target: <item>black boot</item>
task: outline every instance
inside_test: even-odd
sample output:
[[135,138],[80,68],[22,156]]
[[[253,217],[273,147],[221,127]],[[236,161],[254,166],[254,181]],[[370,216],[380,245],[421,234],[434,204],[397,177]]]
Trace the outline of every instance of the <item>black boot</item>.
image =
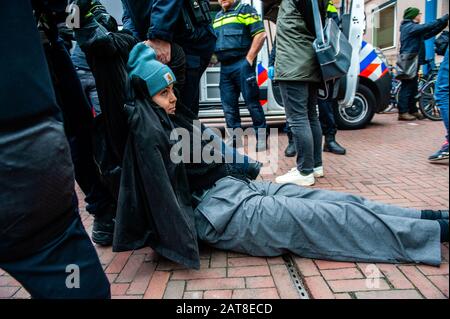
[[297,152],[296,151],[294,140],[291,132],[289,132],[287,133],[288,137],[288,145],[285,150],[285,152],[284,152],[286,157],[292,157],[296,156]]
[[326,152],[330,152],[334,154],[341,155],[345,155],[346,153],[346,149],[341,146],[337,143],[335,139],[335,135],[329,135],[325,137],[325,141],[323,151]]
[[112,245],[113,241],[114,228],[115,224],[115,210],[116,210],[115,206],[111,206],[107,211],[100,215],[96,215],[94,218],[92,234],[92,241],[97,244],[103,246],[108,246]]

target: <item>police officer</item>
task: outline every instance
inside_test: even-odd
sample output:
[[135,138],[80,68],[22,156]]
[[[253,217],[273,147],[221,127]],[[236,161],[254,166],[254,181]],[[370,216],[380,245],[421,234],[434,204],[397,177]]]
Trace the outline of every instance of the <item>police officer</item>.
[[[323,134],[325,138],[323,150],[325,152],[330,152],[334,154],[341,155],[346,155],[346,149],[337,143],[336,139],[337,127],[334,114],[334,110],[337,106],[337,102],[336,99],[330,99],[328,100],[318,100],[319,112],[319,118]],[[329,0],[327,7],[327,17],[332,19],[339,25],[340,22],[338,12],[336,8],[333,4],[332,0]]]
[[68,142],[65,136],[60,109],[57,104],[54,90],[33,15],[31,1],[2,1],[0,7],[0,49],[2,53],[0,87],[0,175],[0,267],[21,283],[34,299],[48,298],[76,299],[110,298],[110,286],[92,243],[83,226],[78,210],[74,186],[74,174]]
[[199,109],[199,90],[200,78],[207,67],[213,54],[216,39],[211,24],[211,17],[209,9],[209,2],[204,0],[122,0],[124,12],[123,19],[124,28],[132,31],[133,35],[155,49],[159,61],[168,64],[171,60],[171,44],[176,43],[182,47],[186,56],[186,81],[181,93],[181,98],[184,104],[188,106],[197,116]]
[[[257,151],[264,150],[266,146],[266,122],[264,113],[259,100],[259,90],[256,78],[255,67],[256,58],[264,43],[266,36],[263,23],[255,8],[235,0],[219,0],[222,9],[216,16],[213,25],[217,38],[215,53],[221,64],[220,91],[227,128],[230,132],[241,127],[241,122],[238,102],[241,91],[253,121],[253,126],[257,133]],[[233,134],[234,143],[239,139]]]

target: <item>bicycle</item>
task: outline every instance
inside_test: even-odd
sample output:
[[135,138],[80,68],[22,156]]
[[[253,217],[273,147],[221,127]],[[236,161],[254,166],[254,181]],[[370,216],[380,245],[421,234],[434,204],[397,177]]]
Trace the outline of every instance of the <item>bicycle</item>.
[[441,121],[442,117],[439,109],[436,105],[434,97],[435,89],[435,84],[439,68],[438,66],[432,66],[432,60],[427,60],[426,63],[429,67],[431,69],[426,76],[419,75],[419,80],[418,93],[416,97],[419,103],[419,109],[424,116],[429,119],[433,121]]

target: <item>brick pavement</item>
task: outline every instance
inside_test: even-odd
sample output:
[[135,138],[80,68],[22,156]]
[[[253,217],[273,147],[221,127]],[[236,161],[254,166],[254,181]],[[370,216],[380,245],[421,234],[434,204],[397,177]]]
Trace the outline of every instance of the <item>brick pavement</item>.
[[[425,158],[440,146],[444,134],[442,122],[423,121],[410,123],[396,121],[395,114],[376,115],[373,124],[366,129],[358,131],[343,131],[338,133],[338,139],[348,150],[346,157],[324,153],[324,162],[326,177],[318,181],[314,187],[348,192],[365,196],[371,199],[407,207],[443,209],[449,207],[449,163],[429,164]],[[134,252],[112,253],[110,248],[96,247],[100,259],[110,281],[113,298],[139,299],[144,298],[183,298],[190,299],[213,298],[299,298],[282,257],[272,258],[257,258],[230,252],[221,251],[201,246],[201,271],[186,270],[181,266],[160,258],[148,247]],[[447,243],[442,246],[443,264],[439,267],[408,265],[349,263],[315,260],[293,257],[311,298],[334,298],[339,299],[362,298],[449,298],[449,248]],[[0,268],[0,298],[29,298],[28,292]],[[281,154],[287,142],[285,135],[280,137],[279,175],[294,166],[294,159],[284,159]],[[92,218],[84,211],[84,204],[80,199],[81,215],[88,232],[92,230]],[[274,174],[261,176],[266,180],[274,180]]]

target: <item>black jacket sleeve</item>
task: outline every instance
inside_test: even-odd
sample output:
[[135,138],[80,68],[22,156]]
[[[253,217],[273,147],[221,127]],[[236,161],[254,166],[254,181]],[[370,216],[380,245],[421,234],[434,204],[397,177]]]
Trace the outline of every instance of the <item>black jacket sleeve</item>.
[[424,24],[414,24],[409,31],[411,35],[428,37],[429,38],[435,35],[441,31],[439,31],[435,34],[430,36],[434,31],[435,30],[440,28],[444,29],[448,22],[448,15],[446,15],[433,22]]

